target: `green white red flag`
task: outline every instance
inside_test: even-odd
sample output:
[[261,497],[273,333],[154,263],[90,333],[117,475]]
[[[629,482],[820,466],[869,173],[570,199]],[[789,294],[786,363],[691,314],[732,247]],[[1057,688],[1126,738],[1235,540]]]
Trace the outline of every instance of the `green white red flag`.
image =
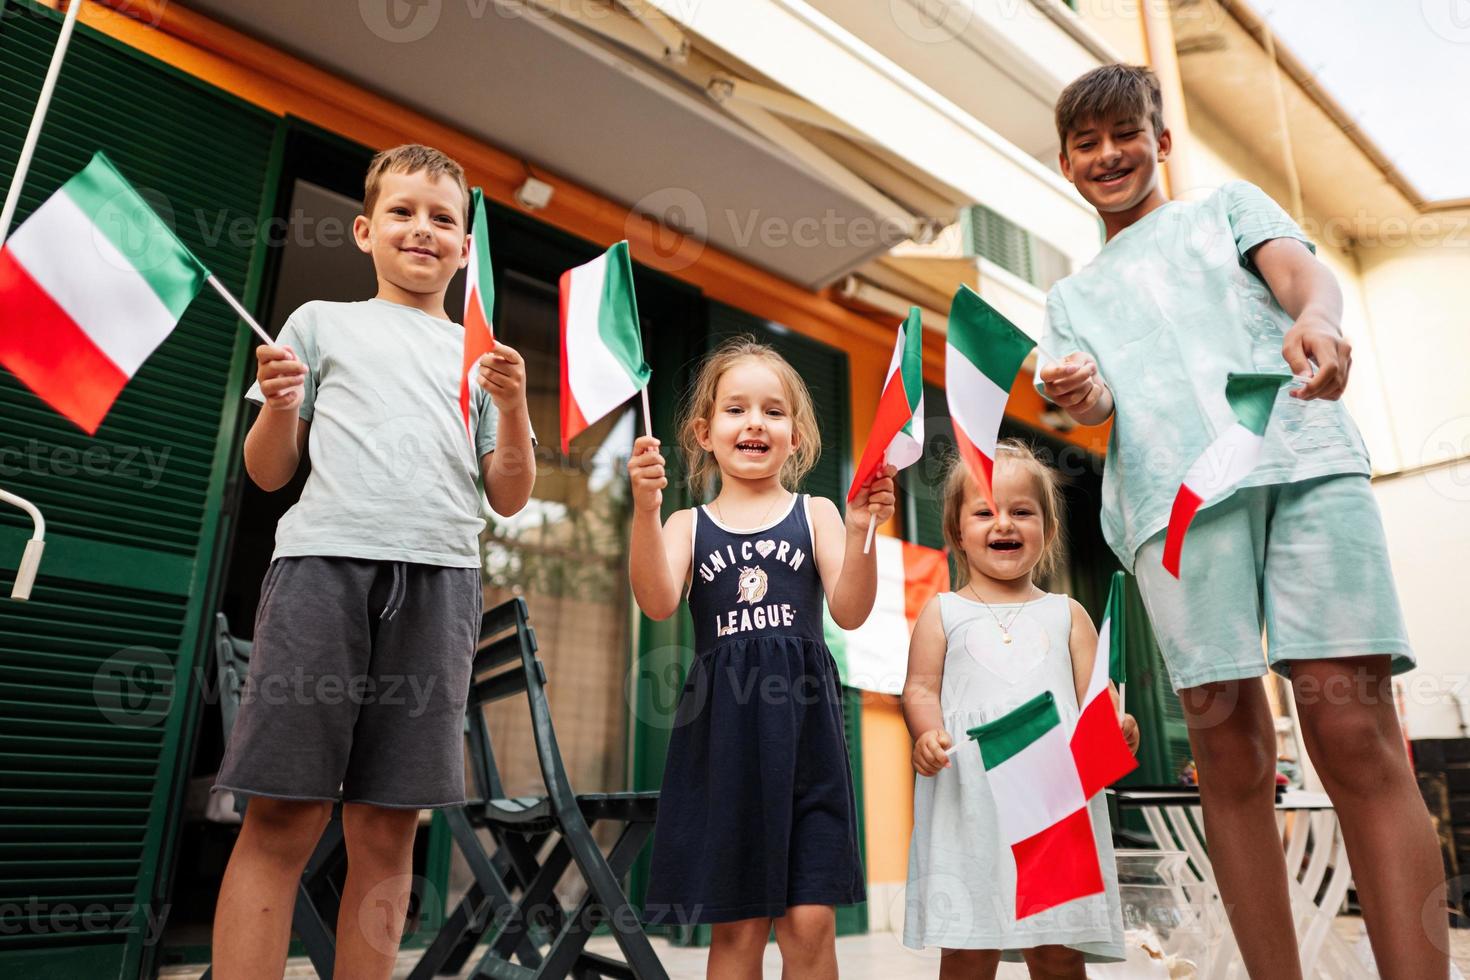
[[911,307],[906,320],[899,326],[897,338],[880,397],[876,416],[862,456],[857,466],[847,499],[851,503],[863,487],[885,463],[901,470],[919,460],[922,455],[924,434],[922,364],[922,323],[919,307]]
[[979,745],[982,760],[996,806],[1001,837],[1010,848],[1016,864],[1015,917],[1020,920],[1066,902],[1103,892],[1104,884],[1085,791],[1051,691],[1046,691],[1000,718],[967,731]]
[[467,433],[472,434],[471,414],[471,393],[477,382],[478,364],[483,355],[493,350],[495,343],[493,332],[494,280],[489,247],[488,225],[482,189],[477,187],[472,190],[471,209],[471,246],[467,273],[463,322],[464,335],[459,400],[462,417]]
[[1235,419],[1206,449],[1187,471],[1172,506],[1162,559],[1165,569],[1177,579],[1180,574],[1180,560],[1186,533],[1197,511],[1207,502],[1229,491],[1245,479],[1258,464],[1264,445],[1264,434],[1280,387],[1293,379],[1283,374],[1232,374],[1227,376],[1225,395]]
[[593,261],[567,271],[560,279],[561,367],[561,446],[566,453],[571,439],[647,387],[651,372],[644,360],[628,242],[621,240]]
[[945,362],[945,386],[958,451],[993,510],[992,473],[999,431],[1014,380],[1035,342],[963,284],[953,298],[948,321]]
[[892,536],[878,536],[875,541],[878,582],[873,609],[862,625],[852,630],[841,630],[824,610],[824,634],[844,686],[890,695],[901,694],[906,673],[909,638],[920,611],[933,596],[949,588],[948,557],[944,551],[906,542]]
[[1089,799],[1136,768],[1137,760],[1129,749],[1121,728],[1119,713],[1111,696],[1111,683],[1124,683],[1124,647],[1122,641],[1124,593],[1125,587],[1124,572],[1114,572],[1091,673],[1078,720],[1070,741],[1085,799]]
[[148,356],[168,337],[210,274],[100,151],[22,224],[0,247],[0,363],[50,406],[93,435],[122,390]]

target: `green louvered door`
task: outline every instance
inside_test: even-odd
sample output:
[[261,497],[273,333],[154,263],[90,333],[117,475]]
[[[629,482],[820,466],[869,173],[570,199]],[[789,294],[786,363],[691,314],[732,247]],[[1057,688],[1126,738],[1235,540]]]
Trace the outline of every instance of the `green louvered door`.
[[[33,499],[47,518],[48,546],[30,602],[7,598],[30,522],[16,509],[0,505],[0,977],[133,977],[149,967],[182,803],[182,779],[208,661],[200,653],[213,602],[215,551],[224,523],[220,511],[236,442],[240,388],[250,342],[222,301],[206,292],[131,382],[93,439],[86,436],[0,369],[0,486]],[[262,218],[278,120],[81,26],[75,35],[17,217],[21,220],[98,150],[104,150],[201,259],[248,304],[252,302],[259,259],[255,232]],[[15,0],[0,0],[0,192],[8,185],[61,22],[58,13]],[[0,308],[0,331],[25,327],[8,321]]]
[[[815,406],[822,443],[822,454],[799,490],[830,498],[843,508],[852,471],[848,358],[845,352],[728,306],[711,304],[711,346],[745,333],[775,348],[806,382]],[[861,727],[861,691],[844,687],[842,691],[844,722],[855,789],[860,846],[866,860]],[[837,931],[839,935],[866,933],[868,926],[867,907],[866,903],[837,909]]]

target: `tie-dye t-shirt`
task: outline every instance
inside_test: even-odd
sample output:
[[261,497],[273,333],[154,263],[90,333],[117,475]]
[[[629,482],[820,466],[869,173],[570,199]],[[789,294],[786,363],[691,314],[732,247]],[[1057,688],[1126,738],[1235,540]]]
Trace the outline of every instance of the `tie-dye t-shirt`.
[[[1292,323],[1249,258],[1252,248],[1274,238],[1293,238],[1313,247],[1286,212],[1254,184],[1235,180],[1200,201],[1171,201],[1114,236],[1084,269],[1054,284],[1048,296],[1042,346],[1060,358],[1079,350],[1092,356],[1114,396],[1115,408],[1103,479],[1102,529],[1110,546],[1130,571],[1138,547],[1167,525],[1171,504],[1186,470],[1234,419],[1223,392],[1229,372],[1291,372],[1280,351]],[[1341,401],[1293,399],[1283,387],[1273,411],[1260,464],[1241,486],[1296,482],[1338,473],[1370,473],[1366,446]]]

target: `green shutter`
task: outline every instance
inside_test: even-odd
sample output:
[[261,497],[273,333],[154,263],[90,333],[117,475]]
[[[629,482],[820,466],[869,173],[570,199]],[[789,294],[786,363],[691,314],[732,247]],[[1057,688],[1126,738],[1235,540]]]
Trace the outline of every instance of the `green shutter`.
[[[177,330],[139,370],[96,435],[89,439],[0,369],[0,484],[34,500],[48,519],[48,544],[31,601],[14,603],[7,596],[30,521],[12,507],[0,509],[0,975],[23,976],[151,976],[150,916],[161,914],[199,701],[200,655],[218,576],[213,567],[228,474],[233,470],[248,338],[221,300],[208,293],[194,302]],[[16,217],[23,219],[98,150],[104,150],[211,270],[248,305],[258,284],[254,232],[262,217],[278,120],[84,27],[77,28]],[[12,173],[59,29],[60,14],[33,4],[0,0],[0,55],[7,81],[0,93],[0,174]]]
[[[843,687],[842,694],[844,733],[849,752],[849,760],[855,795],[859,847],[864,869],[867,865],[862,732],[862,706],[863,692],[855,688]],[[864,934],[868,931],[869,923],[867,901],[853,906],[841,906],[836,909],[836,935]]]
[[1037,287],[1046,290],[1070,272],[1070,261],[1064,253],[993,210],[982,205],[974,205],[960,210],[962,254],[972,257],[983,257]]

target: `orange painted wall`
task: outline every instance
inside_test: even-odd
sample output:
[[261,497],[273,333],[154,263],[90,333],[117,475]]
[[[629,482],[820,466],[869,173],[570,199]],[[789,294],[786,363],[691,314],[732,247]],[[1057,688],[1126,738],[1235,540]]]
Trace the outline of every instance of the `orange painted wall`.
[[864,698],[862,713],[863,735],[863,767],[868,879],[871,883],[900,882],[906,878],[908,849],[912,827],[914,774],[911,764],[911,743],[903,720],[899,697],[867,693]]

